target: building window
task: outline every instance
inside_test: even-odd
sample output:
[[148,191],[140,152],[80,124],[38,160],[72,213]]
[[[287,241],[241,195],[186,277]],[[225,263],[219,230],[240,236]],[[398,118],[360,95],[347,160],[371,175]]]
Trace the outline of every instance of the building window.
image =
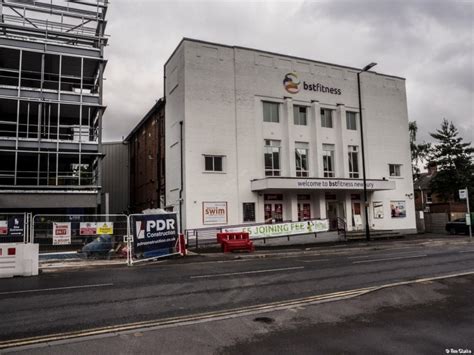
[[359,173],[358,152],[358,146],[348,146],[348,152],[349,172],[349,177],[352,178],[359,178]]
[[223,172],[223,156],[205,156],[205,171],[212,172]]
[[335,146],[332,144],[323,144],[323,167],[324,177],[333,177],[335,176],[334,169],[334,154]]
[[400,177],[401,175],[401,165],[397,164],[389,164],[389,173],[390,177]]
[[265,176],[280,176],[280,141],[272,140],[265,140],[264,152],[265,172]]
[[294,124],[297,125],[307,125],[307,108],[304,106],[296,106],[295,104],[294,109]]
[[346,119],[347,129],[350,130],[357,130],[357,121],[356,116],[357,118],[357,113],[355,112],[346,111]]
[[426,203],[431,204],[432,202],[432,194],[433,193],[429,192],[427,193],[426,194]]
[[255,203],[243,203],[243,222],[254,222],[256,221],[255,212]]
[[332,114],[332,110],[322,108],[320,112],[321,112],[321,126],[327,128],[332,128],[333,126]]
[[308,175],[308,144],[306,143],[296,143],[295,146],[295,154],[296,172],[296,176],[299,177],[307,177]]
[[279,103],[267,102],[263,102],[263,118],[264,122],[271,122],[278,123],[279,121]]

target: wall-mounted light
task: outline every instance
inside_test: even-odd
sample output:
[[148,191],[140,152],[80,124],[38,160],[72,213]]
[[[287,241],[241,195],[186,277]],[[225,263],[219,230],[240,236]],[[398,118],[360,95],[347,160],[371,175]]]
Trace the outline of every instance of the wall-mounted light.
[[406,197],[410,199],[413,199],[413,193],[409,193],[405,194]]

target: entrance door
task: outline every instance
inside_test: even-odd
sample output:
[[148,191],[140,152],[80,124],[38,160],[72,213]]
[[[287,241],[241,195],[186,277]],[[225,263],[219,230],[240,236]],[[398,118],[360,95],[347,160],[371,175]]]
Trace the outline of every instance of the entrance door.
[[283,205],[282,203],[274,202],[266,202],[264,205],[264,210],[265,222],[268,223],[278,223],[283,221],[283,215],[282,213],[283,209]]
[[361,230],[363,226],[362,219],[362,215],[361,202],[357,201],[352,201],[352,227],[356,230]]
[[303,221],[312,219],[311,218],[311,207],[310,203],[306,203],[300,202],[297,204],[298,212],[298,221]]
[[327,201],[326,204],[326,209],[327,217],[329,221],[330,230],[336,230],[338,225],[337,217],[338,218],[344,218],[344,207],[342,202],[334,201]]

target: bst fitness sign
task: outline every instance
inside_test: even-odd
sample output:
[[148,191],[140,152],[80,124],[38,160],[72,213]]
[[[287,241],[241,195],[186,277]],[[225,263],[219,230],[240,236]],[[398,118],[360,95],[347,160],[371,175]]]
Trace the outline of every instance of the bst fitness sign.
[[301,88],[306,91],[312,91],[316,92],[327,93],[335,95],[342,95],[342,90],[338,88],[328,87],[320,83],[312,83],[304,81],[302,83],[298,78],[298,74],[294,73],[288,73],[284,76],[283,83],[286,91],[291,94],[295,94],[299,92]]

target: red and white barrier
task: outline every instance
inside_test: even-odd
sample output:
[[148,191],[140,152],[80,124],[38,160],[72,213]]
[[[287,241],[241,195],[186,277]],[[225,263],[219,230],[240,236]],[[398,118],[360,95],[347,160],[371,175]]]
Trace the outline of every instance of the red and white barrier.
[[0,243],[0,278],[5,278],[17,276],[33,276],[38,275],[39,257],[39,244],[35,244],[29,243],[30,244],[18,243]]

